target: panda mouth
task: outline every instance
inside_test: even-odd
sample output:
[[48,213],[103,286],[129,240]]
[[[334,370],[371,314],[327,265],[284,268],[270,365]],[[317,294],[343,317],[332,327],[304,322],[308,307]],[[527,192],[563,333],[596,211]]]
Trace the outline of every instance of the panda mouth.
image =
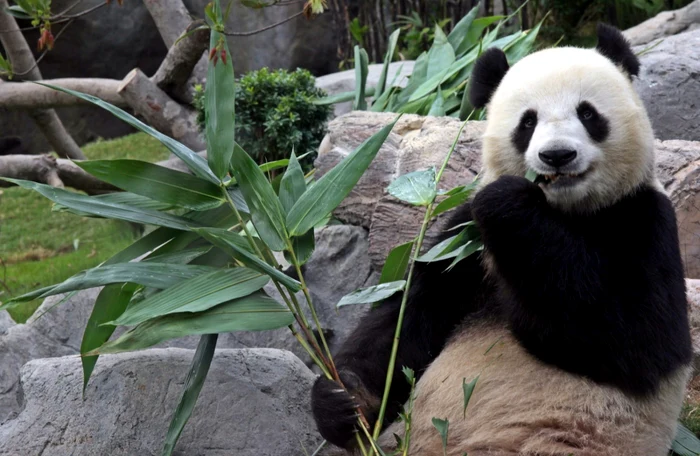
[[542,174],[538,174],[534,182],[542,187],[551,188],[558,188],[571,187],[576,185],[585,179],[589,171],[589,169],[581,173],[568,173]]

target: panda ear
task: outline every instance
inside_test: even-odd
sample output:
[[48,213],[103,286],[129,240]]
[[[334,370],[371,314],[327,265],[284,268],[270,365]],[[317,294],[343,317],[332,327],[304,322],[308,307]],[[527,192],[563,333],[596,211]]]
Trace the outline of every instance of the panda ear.
[[630,44],[618,29],[603,23],[599,23],[597,29],[598,42],[596,49],[599,53],[606,57],[622,68],[630,78],[639,74],[640,62],[632,50]]
[[470,78],[469,99],[473,106],[478,109],[483,108],[489,101],[504,76],[509,69],[509,66],[505,55],[502,50],[495,48],[489,48],[480,55],[475,64]]

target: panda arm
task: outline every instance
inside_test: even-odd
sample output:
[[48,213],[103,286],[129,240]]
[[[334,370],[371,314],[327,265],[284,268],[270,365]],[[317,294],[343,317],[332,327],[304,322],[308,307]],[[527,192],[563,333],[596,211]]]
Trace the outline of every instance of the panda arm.
[[650,188],[643,188],[612,206],[591,214],[564,214],[550,206],[540,188],[523,178],[503,177],[485,188],[475,197],[473,211],[487,250],[492,256],[498,272],[508,286],[512,297],[506,306],[513,331],[526,348],[543,360],[599,381],[613,384],[635,394],[646,394],[656,390],[660,380],[690,360],[691,351],[686,308],[685,285],[674,210],[668,198]]
[[[476,297],[484,277],[480,259],[475,255],[462,261],[448,273],[444,272],[450,262],[417,263],[405,311],[392,384],[384,422],[391,422],[395,420],[402,406],[408,398],[410,388],[402,372],[404,366],[414,370],[417,378],[421,376],[425,368],[439,354],[453,330],[459,325],[467,314],[475,310]],[[373,423],[376,419],[383,392],[402,296],[396,294],[368,312],[334,356],[340,376],[369,420]],[[347,398],[342,394],[331,394],[332,390],[338,391],[337,387],[324,378],[319,378],[312,392],[312,406],[317,424],[324,438],[339,446],[345,446],[343,442],[353,428],[356,421],[353,409],[349,420],[341,420],[338,413],[347,409]],[[471,220],[471,207],[466,204],[455,210],[448,225],[452,226]]]

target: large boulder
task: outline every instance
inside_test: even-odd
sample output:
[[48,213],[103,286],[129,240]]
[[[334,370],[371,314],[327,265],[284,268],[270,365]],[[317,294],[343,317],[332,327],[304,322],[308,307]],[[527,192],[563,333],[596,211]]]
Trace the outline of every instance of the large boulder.
[[654,40],[674,35],[700,27],[700,0],[695,0],[684,7],[676,10],[668,11],[664,11],[649,19],[623,32],[625,36],[632,45],[640,45],[649,43]]
[[[700,117],[698,113],[700,106],[700,29],[668,37],[640,57],[642,67],[639,77],[634,84],[646,106],[657,138],[664,140],[671,139],[700,140]],[[637,46],[634,51],[641,51],[647,46]]]
[[[22,410],[17,417],[0,425],[0,455],[28,454],[86,456],[101,454],[116,456],[159,454],[173,413],[179,400],[194,351],[170,348],[102,357],[83,396],[80,360],[76,356],[35,360],[26,364],[21,370]],[[315,430],[308,399],[315,376],[297,357],[287,351],[268,349],[217,351],[192,416],[179,439],[175,455],[208,455],[266,456],[311,454],[322,440]]]
[[[367,171],[350,194],[335,211],[335,216],[344,222],[360,225],[369,229],[369,253],[374,269],[380,269],[390,249],[416,236],[423,217],[423,209],[404,204],[387,194],[386,187],[399,175],[433,166],[439,167],[450,148],[460,126],[459,119],[445,117],[439,118],[404,115],[397,124]],[[657,141],[656,148],[659,176],[676,208],[682,252],[685,262],[687,278],[700,278],[700,241],[697,226],[700,221],[700,150],[700,141]],[[329,131],[320,148],[316,164],[320,175],[327,172],[361,143],[395,118],[396,114],[386,113],[354,112],[331,121]],[[469,122],[461,135],[439,187],[446,189],[471,182],[480,169],[480,149],[485,122]],[[433,233],[444,226],[445,216],[434,224],[429,233]]]

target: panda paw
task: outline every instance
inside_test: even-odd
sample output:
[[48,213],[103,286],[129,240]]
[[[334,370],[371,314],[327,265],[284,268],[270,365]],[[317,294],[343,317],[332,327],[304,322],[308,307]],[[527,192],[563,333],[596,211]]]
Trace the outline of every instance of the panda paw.
[[477,222],[481,225],[492,219],[498,219],[518,217],[526,214],[522,212],[529,212],[542,202],[546,203],[546,198],[541,188],[536,184],[523,177],[513,176],[503,176],[481,189],[475,196],[472,205],[472,212]]
[[324,439],[337,446],[344,448],[351,446],[354,435],[357,430],[356,426],[358,418],[358,408],[360,404],[356,397],[352,396],[354,375],[350,377],[341,374],[341,379],[350,393],[344,389],[336,382],[320,376],[312,387],[312,398],[311,402],[312,410],[319,432]]

